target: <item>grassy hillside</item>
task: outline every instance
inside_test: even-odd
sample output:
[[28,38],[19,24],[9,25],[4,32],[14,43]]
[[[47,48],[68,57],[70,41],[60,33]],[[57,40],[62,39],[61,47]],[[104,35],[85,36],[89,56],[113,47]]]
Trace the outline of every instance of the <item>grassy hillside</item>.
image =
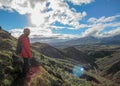
[[47,70],[50,75],[51,79],[50,78],[51,83],[52,81],[51,86],[117,86],[118,84],[105,77],[100,74],[102,72],[97,72],[97,74],[95,70],[89,70],[84,72],[83,76],[79,77],[75,77],[73,74],[73,72],[72,72],[74,67],[79,64],[72,62],[75,60],[71,61],[70,61],[62,59],[51,58],[46,56],[45,55],[43,60],[43,58],[36,57],[37,61],[39,61],[43,67]]
[[120,75],[120,46],[118,45],[99,45],[98,44],[94,45],[78,46],[77,49],[79,49],[79,50],[84,52],[88,55],[93,57],[95,59],[95,63],[96,63],[98,67],[97,71],[100,75],[101,76],[110,80],[114,81],[116,83],[120,83],[120,77],[119,79]]
[[[96,64],[98,64],[100,72],[96,72],[96,70],[94,69],[85,70],[85,72],[80,76],[76,77],[73,73],[75,66],[81,66],[77,60],[73,58],[69,59],[63,59],[64,55],[61,51],[57,49],[50,46],[48,47],[45,46],[47,45],[39,44],[34,44],[34,48],[32,48],[33,57],[34,57],[31,61],[34,66],[37,62],[39,64],[38,66],[39,69],[36,76],[35,76],[27,82],[28,85],[29,84],[33,86],[40,86],[38,85],[45,86],[118,86],[119,81],[119,77],[118,76],[120,75],[119,68],[118,69],[117,71],[110,71],[110,72],[108,71],[112,69],[115,67],[119,67],[119,63],[117,56],[119,56],[119,51],[113,54],[111,54],[112,58],[115,58],[110,60],[109,60],[110,58],[106,56],[107,57],[100,58],[96,60]],[[18,41],[7,32],[1,29],[0,32],[0,86],[16,86],[20,85],[23,86],[23,84],[26,84],[26,82],[21,83],[20,83],[22,79],[24,81],[20,74],[22,73],[22,59],[17,57],[13,56],[14,51],[15,53],[16,41]],[[108,76],[110,74],[114,72],[114,73],[109,79]],[[42,48],[46,52],[39,51],[40,48]],[[59,55],[58,56],[57,58],[51,57],[55,55],[55,56]],[[112,80],[116,80],[118,82],[111,81],[111,78],[112,76]],[[113,63],[112,64],[108,66],[109,63]],[[102,59],[105,58],[105,59],[103,62]],[[27,80],[27,76],[25,79],[25,81]],[[104,68],[101,66],[105,65]],[[69,58],[69,57],[70,56],[66,57]],[[28,75],[30,73],[29,71]],[[73,52],[72,50],[71,52]],[[106,63],[107,61],[107,65]],[[105,76],[103,76],[104,74]],[[48,52],[49,51],[51,52]],[[70,54],[70,51],[69,52]]]
[[64,57],[63,53],[59,50],[45,43],[41,43],[37,42],[32,44],[32,48],[34,49],[40,53],[41,53],[47,56],[55,58],[63,58]]
[[14,78],[12,74],[13,73],[15,69],[13,68],[12,61],[13,63],[12,55],[15,50],[16,40],[16,39],[12,37],[9,33],[4,31],[0,29],[0,85],[3,86],[10,86],[10,85],[14,80]]
[[[79,78],[74,76],[73,77],[73,73],[72,71],[74,67],[74,66],[79,65],[79,61],[74,59],[75,58],[68,59],[64,60],[66,59],[51,58],[46,56],[44,56],[44,60],[42,57],[40,58],[36,56],[34,57],[37,57],[38,60],[44,67],[49,73],[50,74],[54,77],[58,77],[57,78],[59,77],[60,81],[63,81],[60,83],[64,84],[64,81],[68,81],[65,83],[68,84],[71,86],[98,86],[96,85],[101,86],[114,86],[112,85],[116,86],[119,85],[115,82],[112,82],[111,79],[107,78],[100,74],[103,72],[99,69],[97,69],[97,73],[94,69],[89,70],[84,72],[83,76]],[[69,54],[71,53],[71,54],[73,53],[74,49],[72,49],[71,52],[69,50]],[[77,80],[77,83],[74,83],[74,80]],[[105,55],[109,55],[111,54],[107,54]],[[84,53],[80,54],[83,55],[83,54]],[[70,49],[72,48],[68,49],[71,50]]]
[[106,77],[107,78],[112,80],[116,82],[116,83],[120,83],[120,50],[118,50],[112,54],[108,56],[106,56],[103,58],[98,59],[96,62],[98,64],[99,68],[100,71],[101,69],[101,75]]

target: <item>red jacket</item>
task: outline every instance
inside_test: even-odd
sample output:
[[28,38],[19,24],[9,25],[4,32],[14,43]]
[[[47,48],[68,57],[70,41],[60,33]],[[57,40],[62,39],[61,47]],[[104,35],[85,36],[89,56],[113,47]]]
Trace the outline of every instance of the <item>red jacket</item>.
[[22,41],[21,47],[22,45],[22,49],[20,55],[21,56],[24,58],[31,58],[32,56],[31,50],[30,47],[30,42],[28,36],[27,38],[24,34],[22,35],[17,39]]

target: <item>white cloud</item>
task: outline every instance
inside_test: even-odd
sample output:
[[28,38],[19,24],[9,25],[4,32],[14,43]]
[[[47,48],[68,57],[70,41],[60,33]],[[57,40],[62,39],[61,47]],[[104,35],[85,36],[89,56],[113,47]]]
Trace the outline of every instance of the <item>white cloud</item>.
[[98,36],[100,31],[104,29],[104,26],[101,24],[94,24],[86,30],[83,34],[83,37],[88,36]]
[[13,36],[17,38],[23,33],[23,29],[19,28],[15,29],[13,29],[9,31]]
[[107,32],[102,33],[100,36],[104,37],[108,37],[118,35],[120,35],[120,27],[119,27],[115,29]]
[[[29,37],[32,39],[31,42],[35,42],[36,40],[40,42],[49,42],[47,43],[52,42],[53,42],[53,40],[57,42],[59,40],[63,41],[64,39],[64,41],[70,39],[77,38],[80,36],[78,35],[65,34],[61,34],[53,33],[51,29],[46,29],[48,28],[44,29],[43,29],[39,27],[26,27],[29,28],[31,32]],[[23,33],[23,29],[13,29],[9,31],[11,34],[17,38]],[[61,27],[60,27],[58,28],[63,28]],[[52,27],[54,27],[53,25]]]
[[104,27],[120,27],[120,22],[112,22],[104,24]]
[[[44,23],[44,25],[48,25],[52,24],[57,21],[61,23],[62,24],[66,25],[70,25],[74,27],[75,29],[77,28],[78,30],[79,26],[79,22],[82,18],[86,16],[87,14],[86,12],[82,12],[80,13],[79,11],[79,13],[74,10],[70,9],[68,4],[64,2],[61,0],[3,0],[5,1],[1,0],[0,1],[0,8],[6,10],[4,9],[10,10],[14,10],[18,12],[23,15],[27,14],[29,15],[29,19],[30,23],[36,26],[42,26]],[[85,3],[87,3],[91,1],[89,0],[84,1],[80,0],[80,2]],[[46,4],[50,3],[49,4],[49,5]]]
[[69,1],[76,5],[87,4],[88,4],[94,1],[95,0],[66,0]]
[[[118,18],[120,18],[120,15],[115,15],[117,16],[105,17],[101,17],[97,19],[98,18],[92,18],[88,19],[88,22],[90,22],[90,25],[88,25],[88,29],[84,32],[82,33],[83,37],[88,36],[103,37],[114,36],[115,34],[118,35],[120,30],[119,31],[120,27],[119,29],[120,25],[120,23],[118,22],[113,21],[116,20]],[[107,29],[109,28],[114,29],[109,31],[109,32],[105,29]]]
[[1,2],[0,4],[0,8],[2,6]]
[[106,23],[114,21],[117,17],[120,17],[120,15],[116,15],[116,16],[107,17],[107,18],[104,16],[103,16],[98,19],[93,17],[94,18],[90,18],[89,17],[88,22],[93,23]]
[[55,29],[58,30],[66,28],[67,28],[69,27],[59,26],[50,26],[49,28]]

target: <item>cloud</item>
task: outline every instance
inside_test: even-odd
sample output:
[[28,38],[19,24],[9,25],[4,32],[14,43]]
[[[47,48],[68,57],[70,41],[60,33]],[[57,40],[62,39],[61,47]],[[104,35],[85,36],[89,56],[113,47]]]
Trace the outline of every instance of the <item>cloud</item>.
[[90,36],[98,36],[99,32],[105,27],[101,24],[92,24],[94,25],[90,25],[92,26],[90,27],[83,33],[83,37]]
[[88,4],[94,1],[95,0],[66,0],[71,2],[75,5],[77,5]]
[[35,41],[40,42],[51,43],[55,42],[53,43],[57,42],[61,42],[66,41],[72,39],[76,39],[80,37],[76,35],[64,34],[53,34],[50,36],[46,36],[46,37],[43,35],[35,35],[32,37],[30,37],[32,43],[33,42],[37,42]]
[[120,15],[116,15],[116,16],[107,17],[107,18],[104,16],[103,16],[98,19],[93,17],[94,18],[89,18],[88,21],[90,23],[106,23],[114,21],[117,17],[120,17]]
[[13,29],[9,31],[13,36],[17,38],[23,33],[23,29],[19,28],[15,29]]
[[0,0],[0,8],[6,10],[4,9],[16,11],[20,14],[23,15],[27,15],[25,14],[29,15],[29,20],[31,24],[38,27],[38,26],[49,25],[50,25],[56,22],[57,21],[61,23],[62,24],[66,25],[70,25],[74,27],[74,28],[78,28],[79,24],[79,22],[82,18],[86,16],[87,14],[86,12],[82,12],[80,13],[76,12],[69,8],[69,5],[65,2],[61,0],[19,0],[21,1],[15,0],[5,0],[7,1]]
[[[78,38],[80,36],[78,35],[65,34],[61,34],[53,33],[51,29],[46,29],[48,28],[44,29],[43,29],[39,27],[26,27],[29,28],[31,32],[30,35],[31,42],[39,41],[40,42],[49,42],[47,43],[52,42],[54,42],[63,41],[75,38]],[[13,36],[17,38],[23,33],[23,29],[13,29],[9,31]],[[61,26],[60,28],[62,28]]]
[[[100,37],[105,37],[108,36],[106,37],[113,36],[116,34],[116,35],[120,34],[119,31],[120,31],[119,28],[120,30],[119,26],[120,28],[120,23],[118,22],[113,21],[119,18],[120,18],[120,15],[115,15],[117,16],[105,17],[104,16],[97,19],[98,18],[92,18],[88,19],[89,25],[88,24],[88,29],[84,32],[82,34],[83,37],[89,36]],[[107,29],[110,28],[112,29],[109,31],[105,29]]]
[[103,33],[99,36],[105,37],[109,37],[113,36],[120,35],[120,25],[119,27],[113,30],[106,32]]
[[[82,26],[83,28],[83,25],[80,25],[79,21],[87,15],[87,13],[85,11],[81,12],[77,12],[74,10],[69,8],[69,4],[61,0],[4,0],[6,1],[0,0],[0,9],[5,10],[9,10],[7,11],[13,12],[15,11],[22,15],[26,15],[28,16],[28,20],[29,26],[27,26],[31,28],[31,36],[29,37],[33,38],[38,36],[42,37],[41,36],[46,38],[47,37],[56,37],[60,39],[65,39],[77,37],[73,35],[61,34],[57,34],[53,33],[51,29],[53,28],[60,29],[66,29],[68,25],[69,27],[69,29],[78,29]],[[23,29],[14,29],[9,32],[11,32],[13,36],[17,37],[22,33]],[[55,22],[58,22],[64,25],[66,25],[66,27],[55,26]]]

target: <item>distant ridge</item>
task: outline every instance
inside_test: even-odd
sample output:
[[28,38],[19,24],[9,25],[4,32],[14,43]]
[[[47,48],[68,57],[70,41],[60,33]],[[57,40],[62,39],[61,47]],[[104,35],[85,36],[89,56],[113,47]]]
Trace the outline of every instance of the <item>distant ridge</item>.
[[50,44],[53,45],[55,47],[59,47],[59,48],[63,47],[67,47],[79,45],[87,45],[96,44],[103,45],[101,44],[110,45],[120,45],[120,35],[115,35],[117,36],[108,37],[100,38],[92,37],[94,36],[80,38],[79,39],[71,40],[64,42],[56,43]]

